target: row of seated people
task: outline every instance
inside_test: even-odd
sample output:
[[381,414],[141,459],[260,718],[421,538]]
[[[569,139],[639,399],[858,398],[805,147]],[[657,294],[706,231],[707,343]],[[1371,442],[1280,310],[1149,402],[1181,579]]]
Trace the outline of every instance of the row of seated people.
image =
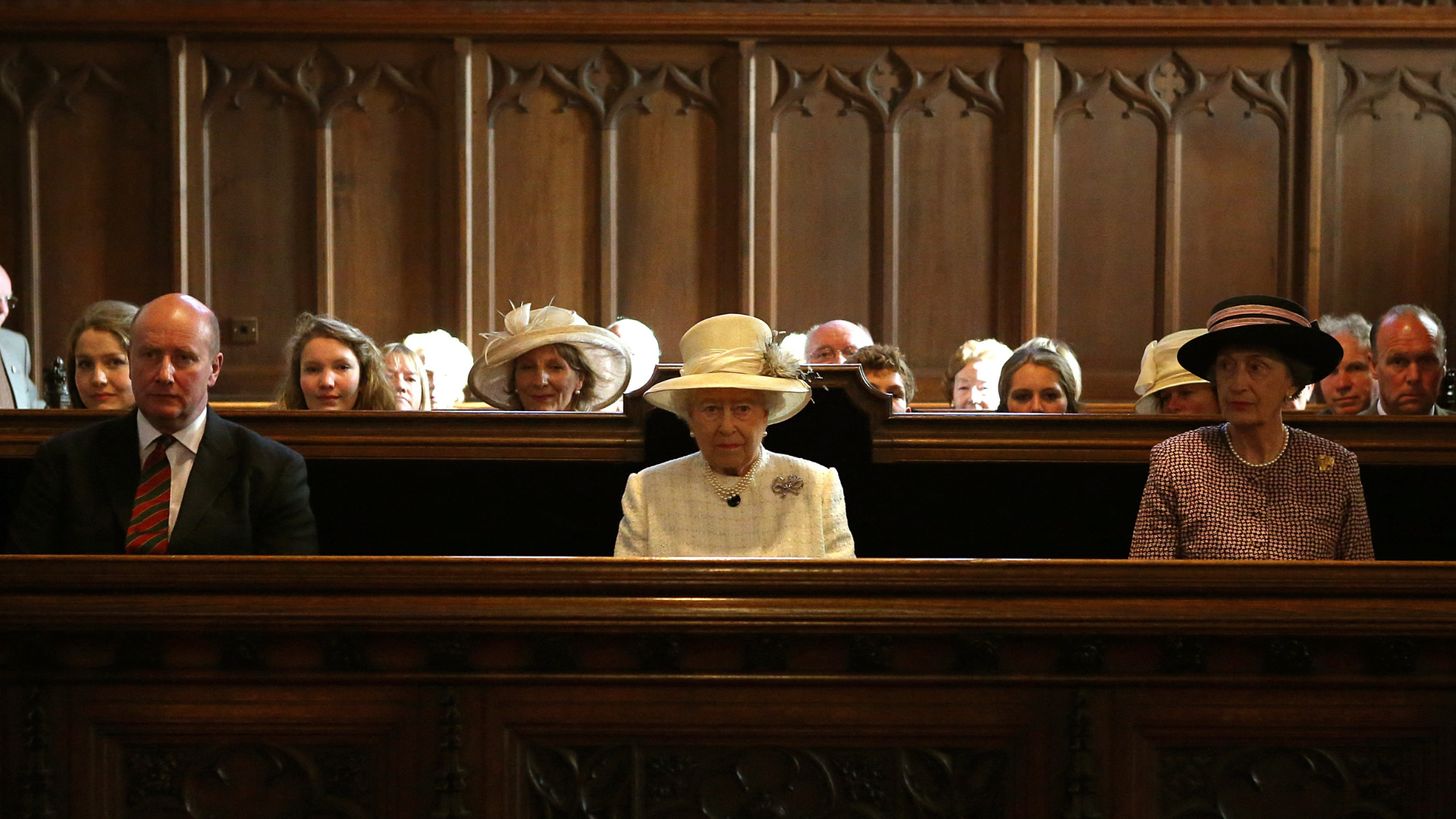
[[[304,462],[296,453],[209,412],[207,395],[223,370],[218,321],[208,306],[184,294],[168,294],[143,306],[130,320],[127,363],[137,411],[59,436],[41,447],[9,528],[11,541],[21,551],[127,552],[131,554],[309,552],[316,549]],[[1331,442],[1283,425],[1282,412],[1291,395],[1335,370],[1346,351],[1295,303],[1268,295],[1231,298],[1214,307],[1204,332],[1183,341],[1175,356],[1180,368],[1210,383],[1225,421],[1174,437],[1154,448],[1131,549],[1132,557],[1214,557],[1368,559],[1373,552],[1358,467],[1353,454]],[[646,389],[645,400],[680,417],[690,430],[699,452],[645,469],[626,480],[616,550],[622,556],[852,557],[855,551],[837,471],[764,448],[768,426],[790,418],[807,404],[810,391],[798,360],[781,349],[768,325],[750,316],[730,314],[706,318],[683,334],[681,374]],[[625,343],[561,307],[512,309],[501,332],[492,334],[468,376],[474,393],[500,408],[600,409],[623,394],[631,364]],[[342,356],[308,352],[320,341],[340,339],[304,331],[343,323],[307,316],[294,340],[293,375],[301,394]],[[1057,349],[1033,344],[1022,349],[1029,365],[1053,369]],[[999,380],[1015,384],[1018,370],[1014,353]]]
[[[1304,410],[1313,398],[1323,403],[1323,413],[1342,415],[1447,415],[1451,410],[1437,405],[1438,391],[1446,374],[1445,331],[1439,316],[1423,306],[1406,304],[1392,306],[1374,325],[1360,314],[1324,315],[1318,321],[1319,328],[1338,341],[1344,354],[1334,371],[1290,394],[1285,409]],[[1069,343],[1037,336],[1014,349],[993,338],[968,340],[953,353],[944,373],[945,400],[951,409],[1029,413],[1075,413],[1082,410],[1082,377],[1080,364]],[[845,320],[836,320],[812,327],[803,340],[806,361],[811,364],[861,363],[871,384],[892,396],[895,412],[907,412],[916,392],[913,368],[896,346],[876,344],[867,328]],[[1203,328],[1180,330],[1146,345],[1134,389],[1136,412],[1147,414],[1218,415],[1218,398],[1209,382],[1178,365],[1178,351],[1185,343],[1207,332]]]
[[[286,409],[428,410],[453,408],[463,401],[468,382],[475,397],[498,408],[542,411],[620,409],[618,384],[629,393],[645,385],[661,355],[653,332],[640,322],[622,318],[605,328],[621,343],[544,346],[513,357],[509,380],[501,381],[500,357],[518,322],[582,323],[574,313],[553,308],[532,311],[529,304],[509,313],[504,331],[487,337],[487,352],[475,363],[468,347],[443,330],[415,334],[380,348],[362,331],[333,317],[302,314],[285,348],[286,372],[278,392],[277,405]],[[1438,405],[1438,390],[1445,372],[1445,331],[1437,315],[1418,305],[1397,305],[1373,325],[1359,314],[1320,317],[1319,327],[1339,342],[1344,353],[1335,371],[1291,394],[1285,408],[1302,411],[1316,388],[1328,414],[1444,415],[1450,411]],[[952,410],[1074,414],[1082,409],[1082,376],[1078,358],[1067,343],[1038,336],[1013,350],[995,339],[971,339],[958,347],[945,371],[945,399]],[[126,355],[135,305],[105,300],[89,306],[71,328],[64,365],[70,406],[122,410],[133,405]],[[897,346],[876,344],[866,327],[835,319],[783,339],[779,348],[810,365],[858,363],[873,386],[890,395],[894,412],[907,412],[917,390],[913,368]],[[1147,345],[1134,389],[1138,413],[1217,415],[1219,405],[1210,383],[1177,364],[1178,349],[1205,329],[1177,331]],[[4,349],[25,342],[17,333],[0,333],[0,358],[7,379],[23,388],[0,391],[11,406],[32,406],[33,389],[21,368],[29,356]],[[0,304],[1,324],[15,298],[11,291]],[[0,267],[0,291],[10,291],[8,275]]]

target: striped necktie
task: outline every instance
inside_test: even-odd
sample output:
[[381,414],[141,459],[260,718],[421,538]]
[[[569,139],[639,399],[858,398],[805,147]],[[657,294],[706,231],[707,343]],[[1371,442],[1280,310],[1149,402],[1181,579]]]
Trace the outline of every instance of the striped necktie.
[[168,546],[168,527],[170,507],[171,466],[165,452],[176,440],[170,436],[162,435],[157,438],[153,449],[142,468],[126,539],[126,553],[131,554],[165,554]]

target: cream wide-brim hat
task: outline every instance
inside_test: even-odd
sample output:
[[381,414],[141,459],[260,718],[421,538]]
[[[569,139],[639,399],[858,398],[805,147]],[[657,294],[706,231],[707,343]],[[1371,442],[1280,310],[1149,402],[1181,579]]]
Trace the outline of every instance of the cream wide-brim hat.
[[1188,371],[1178,361],[1178,351],[1188,342],[1208,332],[1203,328],[1177,331],[1149,344],[1145,350],[1141,363],[1139,378],[1133,390],[1140,397],[1135,404],[1135,412],[1139,414],[1157,414],[1159,410],[1158,393],[1170,388],[1187,384],[1208,384],[1206,380]]
[[680,345],[684,360],[680,376],[660,382],[648,389],[644,396],[649,403],[686,419],[694,391],[706,389],[737,389],[763,391],[781,399],[770,403],[767,423],[771,425],[791,418],[806,406],[810,398],[810,388],[799,376],[796,362],[789,361],[773,342],[773,332],[766,323],[756,317],[740,314],[723,314],[702,320],[685,332]]
[[533,310],[529,302],[511,310],[504,318],[505,330],[481,335],[486,341],[485,348],[470,370],[469,381],[471,388],[483,400],[499,409],[522,409],[514,388],[514,362],[519,355],[544,346],[566,343],[578,351],[594,377],[590,391],[584,388],[577,400],[577,409],[593,411],[609,405],[622,395],[630,376],[631,368],[629,351],[617,336],[605,329],[591,325],[573,311],[558,307],[549,306]]

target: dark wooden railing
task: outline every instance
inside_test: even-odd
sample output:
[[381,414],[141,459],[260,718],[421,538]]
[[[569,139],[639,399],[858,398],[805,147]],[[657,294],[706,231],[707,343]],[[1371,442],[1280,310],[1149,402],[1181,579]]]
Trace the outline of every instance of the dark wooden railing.
[[[1160,817],[1210,814],[1235,803],[1241,815],[1450,817],[1449,780],[1456,716],[1456,566],[1444,564],[1278,564],[986,561],[741,562],[395,558],[7,558],[0,559],[0,815],[21,817],[314,816],[341,817],[655,815],[679,809],[726,817],[761,808],[782,816]],[[270,813],[229,813],[250,804]]]

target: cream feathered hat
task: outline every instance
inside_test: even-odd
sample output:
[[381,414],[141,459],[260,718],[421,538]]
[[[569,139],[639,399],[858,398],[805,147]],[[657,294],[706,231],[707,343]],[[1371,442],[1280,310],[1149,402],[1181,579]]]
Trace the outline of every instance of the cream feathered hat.
[[486,340],[485,348],[470,370],[469,380],[472,388],[487,403],[502,409],[520,409],[521,405],[514,391],[514,361],[520,355],[545,345],[568,344],[580,353],[586,366],[592,371],[593,383],[589,391],[584,389],[578,400],[578,409],[593,411],[610,404],[622,394],[630,376],[631,366],[628,350],[616,335],[603,328],[593,326],[573,311],[553,306],[533,309],[529,302],[513,309],[504,316],[504,330],[480,335]]
[[1148,343],[1141,362],[1140,374],[1133,391],[1140,397],[1135,404],[1135,411],[1140,414],[1158,414],[1158,393],[1169,388],[1186,384],[1201,384],[1209,382],[1184,368],[1178,361],[1179,350],[1190,340],[1206,334],[1206,329],[1198,328],[1173,332],[1156,341]]
[[798,364],[783,353],[773,341],[773,330],[759,318],[741,314],[723,314],[702,320],[685,332],[680,345],[684,360],[680,376],[659,383],[648,389],[644,396],[650,404],[686,417],[688,402],[693,390],[719,388],[756,390],[774,394],[783,400],[770,403],[767,423],[772,424],[787,420],[806,406],[810,398],[809,386],[800,378]]

